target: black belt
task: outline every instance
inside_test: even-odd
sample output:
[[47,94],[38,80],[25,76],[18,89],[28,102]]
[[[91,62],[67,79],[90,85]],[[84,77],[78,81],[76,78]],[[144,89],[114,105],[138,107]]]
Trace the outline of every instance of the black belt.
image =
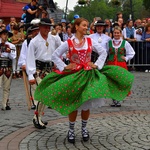
[[36,61],[36,69],[40,70],[44,70],[51,71],[54,65],[54,63],[50,61],[51,62],[44,62],[37,60]]
[[12,60],[11,60],[7,58],[0,57],[0,68],[8,67],[12,67]]

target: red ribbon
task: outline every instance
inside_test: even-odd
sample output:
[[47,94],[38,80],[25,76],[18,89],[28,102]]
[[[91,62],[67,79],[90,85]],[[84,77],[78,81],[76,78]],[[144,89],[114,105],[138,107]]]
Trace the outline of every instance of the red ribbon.
[[93,68],[91,67],[86,63],[81,63],[83,64],[76,64],[76,67],[71,70],[66,71],[62,71],[62,72],[58,70],[53,71],[59,74],[69,74],[74,73],[82,69],[86,70],[90,70]]

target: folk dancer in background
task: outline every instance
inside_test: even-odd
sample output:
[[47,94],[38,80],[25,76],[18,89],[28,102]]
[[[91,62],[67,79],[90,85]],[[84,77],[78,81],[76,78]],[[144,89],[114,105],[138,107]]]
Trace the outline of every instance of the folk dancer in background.
[[[31,22],[33,24],[28,28],[27,33],[27,37],[25,41],[23,42],[21,50],[19,59],[18,60],[18,65],[22,70],[26,72],[26,59],[27,51],[29,44],[32,38],[33,39],[39,32],[39,28],[38,24],[40,21],[40,19],[36,20],[38,19],[34,20]],[[30,85],[30,90],[29,88],[30,92],[29,90],[30,98],[31,102],[32,100],[32,104],[31,109],[35,109],[36,107],[36,103],[38,102],[34,101],[34,92],[36,87],[35,83],[34,85]]]
[[[114,27],[113,34],[114,38],[110,41],[109,42],[107,50],[108,50],[108,58],[106,64],[109,65],[114,65],[119,66],[127,70],[128,70],[127,66],[127,62],[133,58],[135,54],[135,53],[132,47],[128,41],[122,39],[122,30],[119,26],[115,26],[117,27]],[[121,106],[120,102],[115,100],[114,98],[112,103],[111,106],[112,107],[121,107]]]
[[[52,55],[56,48],[61,45],[61,42],[59,38],[50,34],[50,28],[52,25],[50,19],[46,18],[42,18],[39,24],[39,31],[38,35],[33,38],[30,43],[28,48],[26,62],[26,69],[28,76],[29,82],[31,85],[36,84],[38,85],[46,75],[50,73],[52,71],[53,63],[51,60]],[[34,126],[39,129],[45,129],[46,127],[47,122],[43,122],[41,119],[42,114],[43,115],[45,107],[46,106],[39,102],[38,102],[33,120]]]
[[9,99],[10,89],[12,78],[12,60],[16,59],[16,49],[15,45],[7,41],[9,36],[10,38],[13,34],[7,31],[8,30],[2,30],[1,28],[0,33],[0,87],[2,84],[3,90],[3,95],[2,106],[2,110],[10,110],[11,108],[8,103]]
[[[105,29],[105,28],[107,25],[104,21],[100,20],[99,20],[94,23],[94,24],[96,31],[97,32],[88,36],[97,42],[97,43],[105,49],[107,49],[107,44],[110,39],[111,41],[111,38],[107,35],[104,33]],[[97,60],[98,54],[93,52],[92,53],[92,62],[95,62]]]

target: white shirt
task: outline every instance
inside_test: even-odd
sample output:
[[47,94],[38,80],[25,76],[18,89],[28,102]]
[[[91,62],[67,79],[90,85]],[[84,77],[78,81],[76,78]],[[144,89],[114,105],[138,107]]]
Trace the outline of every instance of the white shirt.
[[[126,62],[132,59],[134,56],[135,55],[135,52],[134,50],[128,41],[125,41],[125,51],[126,53],[125,52],[126,56],[125,55]],[[123,41],[121,37],[119,40],[115,40],[114,38],[111,40],[113,41],[117,44],[120,42],[120,44],[116,46],[113,44],[113,42],[112,42],[112,45],[114,48],[119,48],[121,46],[122,42]],[[107,48],[107,52],[109,53],[109,47]],[[121,41],[121,42],[120,41]]]
[[22,43],[22,45],[19,58],[18,61],[18,66],[20,66],[20,67],[24,65],[26,65],[26,61],[27,49],[27,40],[23,40],[25,41]]
[[4,52],[2,52],[0,57],[6,57],[12,60],[16,58],[16,46],[13,44],[7,41],[4,43],[7,45],[9,45],[9,48],[12,49],[10,53]]
[[[53,60],[51,60],[52,54],[56,49],[57,47],[61,45],[61,43],[60,39],[56,36],[54,36],[49,33],[48,35],[47,42],[41,35],[39,31],[38,35],[33,38],[30,42],[29,46],[28,46],[26,62],[26,70],[28,75],[28,79],[30,80],[34,79],[33,75],[36,71],[36,67],[35,60],[39,60],[43,62],[48,62]],[[46,46],[46,43],[48,43],[48,46]]]
[[102,33],[102,34],[95,33],[88,36],[94,40],[100,44],[98,45],[100,45],[105,49],[107,49],[107,44],[110,39],[111,41],[111,38],[107,35]]
[[[64,70],[64,67],[68,66],[61,60],[61,56],[68,51],[69,48],[68,43],[66,40],[62,45],[60,45],[52,55],[52,60],[56,65],[59,70],[62,71]],[[96,42],[95,41],[91,39],[92,45],[92,49],[99,54],[99,56],[97,60],[94,64],[97,65],[99,70],[102,69],[103,65],[104,65],[107,55],[107,53],[105,49]],[[88,47],[88,45],[87,40],[85,35],[85,38],[86,40],[84,45],[82,46],[84,47],[78,48],[75,49],[79,51],[81,50],[89,48]],[[78,39],[74,36],[70,39],[72,40],[75,39],[75,41],[79,43]]]

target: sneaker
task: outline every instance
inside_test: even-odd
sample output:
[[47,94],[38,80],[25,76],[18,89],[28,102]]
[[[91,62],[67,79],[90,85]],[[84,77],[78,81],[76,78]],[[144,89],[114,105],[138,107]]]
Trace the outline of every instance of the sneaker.
[[145,70],[146,73],[150,71],[146,70]]

